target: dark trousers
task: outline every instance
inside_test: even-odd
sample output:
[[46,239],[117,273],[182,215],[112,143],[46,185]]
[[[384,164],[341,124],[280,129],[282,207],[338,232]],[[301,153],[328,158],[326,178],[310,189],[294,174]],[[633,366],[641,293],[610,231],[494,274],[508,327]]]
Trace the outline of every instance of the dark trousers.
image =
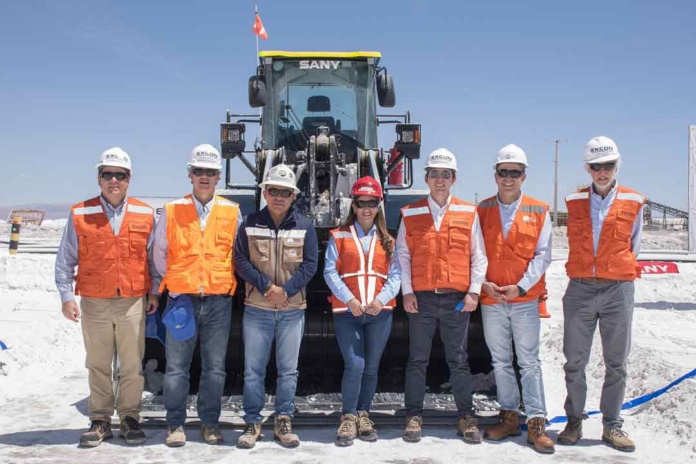
[[416,292],[419,313],[408,313],[409,323],[409,356],[406,370],[405,393],[406,414],[410,416],[422,414],[425,393],[427,368],[430,360],[432,342],[436,328],[439,324],[441,340],[444,346],[446,360],[450,373],[450,381],[459,416],[464,417],[473,414],[473,408],[471,388],[471,374],[468,361],[467,348],[469,313],[455,311],[455,306],[464,299],[465,293],[436,294],[432,292]]

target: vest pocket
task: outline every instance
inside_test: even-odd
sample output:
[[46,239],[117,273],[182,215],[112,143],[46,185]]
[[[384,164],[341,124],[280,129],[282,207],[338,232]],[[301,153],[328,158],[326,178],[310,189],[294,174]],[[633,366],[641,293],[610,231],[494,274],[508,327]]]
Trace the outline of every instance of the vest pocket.
[[270,240],[266,239],[250,239],[250,262],[255,263],[262,261],[270,261]]
[[614,232],[614,236],[618,239],[623,241],[630,240],[632,236],[633,224],[635,220],[635,214],[633,218],[621,216],[621,214],[619,214],[616,220]]
[[453,247],[468,250],[469,246],[469,237],[470,229],[462,227],[457,227],[450,225],[449,234],[449,245]]
[[282,259],[283,263],[297,263],[303,261],[303,240],[291,238],[284,238],[282,245]]

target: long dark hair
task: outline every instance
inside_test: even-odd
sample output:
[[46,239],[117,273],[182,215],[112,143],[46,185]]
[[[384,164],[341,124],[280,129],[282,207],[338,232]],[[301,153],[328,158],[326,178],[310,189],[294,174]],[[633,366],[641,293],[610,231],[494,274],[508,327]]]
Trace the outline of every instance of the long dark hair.
[[[377,227],[377,232],[380,242],[388,257],[391,259],[394,246],[394,240],[389,233],[387,227],[382,205],[380,206],[374,221]],[[352,224],[356,222],[356,217],[352,205],[347,220],[347,224]]]

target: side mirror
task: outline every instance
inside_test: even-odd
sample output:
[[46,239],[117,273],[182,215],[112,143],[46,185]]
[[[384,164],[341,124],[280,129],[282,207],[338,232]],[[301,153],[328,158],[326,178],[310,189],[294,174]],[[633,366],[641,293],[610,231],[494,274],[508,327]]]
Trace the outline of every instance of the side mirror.
[[383,67],[377,76],[377,93],[380,106],[389,108],[394,107],[396,102],[395,97],[395,91],[392,76],[387,74],[386,69]]
[[261,76],[255,75],[249,78],[248,92],[249,104],[252,108],[256,108],[265,106],[267,99],[267,94],[265,82],[265,78]]

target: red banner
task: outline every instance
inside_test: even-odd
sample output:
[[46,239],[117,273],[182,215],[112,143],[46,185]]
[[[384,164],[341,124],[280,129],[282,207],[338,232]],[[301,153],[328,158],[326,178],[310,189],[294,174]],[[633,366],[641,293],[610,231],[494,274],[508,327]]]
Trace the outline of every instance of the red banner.
[[643,275],[652,274],[660,274],[675,273],[679,273],[679,271],[676,263],[672,262],[650,261],[639,261],[639,265],[641,266],[641,270]]

